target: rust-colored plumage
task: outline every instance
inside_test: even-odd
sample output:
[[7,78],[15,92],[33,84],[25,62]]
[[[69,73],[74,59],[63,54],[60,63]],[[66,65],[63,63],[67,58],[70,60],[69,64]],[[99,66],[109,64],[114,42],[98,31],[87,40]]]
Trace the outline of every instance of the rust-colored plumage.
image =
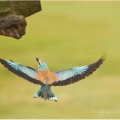
[[39,80],[44,84],[46,84],[46,80],[47,80],[49,85],[51,85],[53,83],[58,81],[59,79],[57,75],[53,72],[51,72],[48,70],[40,70],[42,71],[38,71],[36,74],[36,79]]

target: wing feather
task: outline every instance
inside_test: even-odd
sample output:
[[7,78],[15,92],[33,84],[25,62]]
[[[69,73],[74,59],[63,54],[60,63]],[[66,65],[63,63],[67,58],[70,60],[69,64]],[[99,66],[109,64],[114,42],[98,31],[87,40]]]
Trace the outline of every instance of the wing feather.
[[3,64],[7,69],[8,67],[8,70],[21,77],[35,84],[41,84],[42,86],[42,83],[38,80],[36,78],[36,73],[37,73],[35,69],[31,68],[32,67],[25,66],[21,64],[11,61],[0,59],[1,64]]
[[58,81],[53,83],[52,85],[55,86],[63,86],[67,85],[72,84],[75,82],[79,82],[78,81],[83,79],[87,76],[88,76],[94,72],[95,70],[96,72],[96,69],[100,67],[100,65],[104,62],[105,58],[106,55],[104,55],[106,54],[102,55],[102,57],[96,62],[92,64],[84,66],[79,67],[81,66],[79,66],[65,70],[60,71],[56,72],[56,74],[59,78],[59,79]]

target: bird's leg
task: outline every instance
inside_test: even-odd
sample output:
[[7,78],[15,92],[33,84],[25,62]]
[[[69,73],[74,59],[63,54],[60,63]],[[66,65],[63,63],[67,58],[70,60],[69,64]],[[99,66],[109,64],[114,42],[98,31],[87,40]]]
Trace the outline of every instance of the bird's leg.
[[39,98],[41,96],[41,92],[43,87],[42,85],[39,90],[35,93],[34,98]]
[[50,87],[48,88],[50,88],[49,91],[49,100],[54,100],[56,103],[58,99],[57,98],[53,93]]
[[51,90],[50,86],[48,85],[43,85],[45,86],[41,86],[41,88],[35,93],[34,98],[40,98],[38,97],[43,98],[44,98],[44,100],[48,99],[49,100],[53,100],[57,102],[57,98],[53,93]]

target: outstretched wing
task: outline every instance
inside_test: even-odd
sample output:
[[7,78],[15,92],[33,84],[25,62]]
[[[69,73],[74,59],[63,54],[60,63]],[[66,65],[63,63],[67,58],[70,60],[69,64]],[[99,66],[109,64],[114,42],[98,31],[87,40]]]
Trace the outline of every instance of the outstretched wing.
[[75,82],[77,82],[82,79],[83,79],[87,76],[88,76],[94,72],[98,67],[99,69],[99,67],[103,62],[105,59],[105,55],[103,55],[98,61],[92,64],[84,66],[79,67],[79,66],[69,69],[56,72],[56,74],[59,78],[59,79],[58,81],[53,83],[52,85],[55,86],[62,86],[72,84]]
[[41,84],[42,86],[42,83],[38,80],[36,78],[36,72],[37,74],[36,70],[30,67],[26,66],[23,65],[12,61],[11,59],[11,61],[0,59],[1,64],[3,64],[7,69],[8,67],[8,70],[21,77],[35,84]]

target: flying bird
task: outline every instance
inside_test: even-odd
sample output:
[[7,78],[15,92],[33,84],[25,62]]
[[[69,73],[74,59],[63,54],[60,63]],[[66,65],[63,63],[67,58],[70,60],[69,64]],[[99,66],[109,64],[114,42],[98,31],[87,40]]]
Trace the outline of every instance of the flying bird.
[[35,84],[39,84],[40,85],[40,89],[35,93],[34,98],[38,98],[39,97],[45,99],[43,100],[49,99],[47,100],[52,100],[56,101],[58,100],[56,96],[53,93],[51,89],[51,86],[63,86],[72,84],[81,80],[93,73],[96,69],[100,67],[100,65],[104,62],[105,58],[105,53],[98,61],[92,64],[87,65],[83,66],[78,66],[68,69],[55,72],[51,72],[48,67],[46,63],[41,60],[37,58],[36,59],[38,63],[38,69],[37,71],[34,69],[30,67],[26,66],[23,65],[12,61],[13,60],[4,60],[0,58],[0,63],[4,65],[4,67],[8,68],[8,70],[21,77]]

